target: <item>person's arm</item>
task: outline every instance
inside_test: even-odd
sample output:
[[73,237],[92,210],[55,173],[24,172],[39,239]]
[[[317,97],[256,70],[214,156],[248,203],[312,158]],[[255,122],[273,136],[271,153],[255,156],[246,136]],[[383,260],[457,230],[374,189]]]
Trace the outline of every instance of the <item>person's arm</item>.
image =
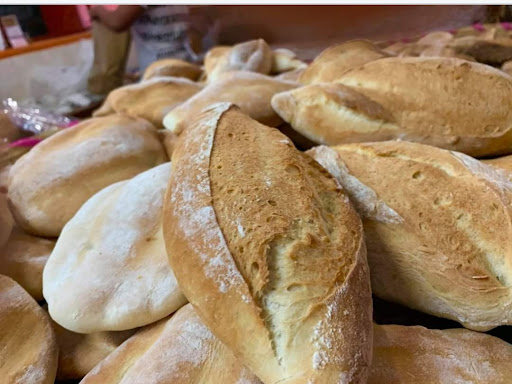
[[90,15],[93,20],[98,20],[108,28],[116,32],[126,31],[136,20],[139,17],[144,13],[144,8],[137,5],[120,5],[115,11],[109,11],[101,6],[95,6],[90,9]]

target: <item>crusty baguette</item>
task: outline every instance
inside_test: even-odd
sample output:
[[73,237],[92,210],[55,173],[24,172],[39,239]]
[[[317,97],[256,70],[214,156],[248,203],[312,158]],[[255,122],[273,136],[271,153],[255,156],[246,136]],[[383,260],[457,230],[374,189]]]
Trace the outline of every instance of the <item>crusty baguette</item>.
[[212,52],[211,57],[205,60],[205,66],[207,73],[207,82],[216,82],[223,73],[233,71],[248,71],[268,75],[272,70],[273,53],[271,49],[263,39],[257,39],[237,44],[227,49],[217,47],[216,51]]
[[308,152],[335,175],[346,191],[363,219],[367,244],[373,292],[378,297],[438,316],[458,321],[466,327],[475,330],[488,330],[500,325],[512,325],[512,244],[510,240],[512,233],[512,184],[504,173],[463,154],[414,143],[396,141],[364,144],[350,144],[331,148],[317,147]]
[[57,237],[66,223],[78,210],[87,199],[103,188],[118,181],[126,179],[166,161],[167,157],[154,127],[145,121],[116,115],[105,117],[89,119],[73,127],[65,129],[40,143],[15,163],[9,174],[8,197],[12,213],[16,221],[23,229],[32,234],[45,237]]
[[[399,139],[413,141],[462,152],[477,157],[512,153],[512,78],[501,71],[482,64],[451,58],[410,58],[385,58],[368,63],[341,76],[337,82],[353,89],[350,93],[344,88],[322,85],[274,96],[273,106],[288,123],[292,116],[291,125],[308,137],[325,137],[324,144],[335,145],[353,142]],[[369,104],[380,106],[381,113],[377,116],[368,113]]]
[[43,300],[42,287],[42,275],[44,267],[55,245],[55,240],[32,236],[15,226],[12,230],[6,245],[2,248],[0,246],[0,274],[8,276],[15,280],[19,284],[37,301]]
[[142,79],[147,80],[154,77],[182,77],[196,82],[200,77],[202,73],[201,68],[197,65],[178,59],[166,58],[164,59],[158,60],[150,64],[146,69],[143,75]]
[[274,94],[295,88],[298,84],[251,72],[237,71],[222,74],[217,81],[211,84],[166,115],[163,122],[164,126],[179,136],[203,109],[214,103],[221,102],[232,102],[241,108],[243,112],[262,123],[275,127],[282,123],[281,119],[274,111],[271,106],[271,99]]
[[98,117],[110,115],[116,113],[133,117],[146,119],[158,128],[163,128],[162,120],[166,114],[202,89],[202,85],[185,78],[173,77],[152,77],[151,79],[135,84],[127,85],[116,89],[110,92],[103,104],[99,109],[94,112],[93,116]]
[[220,103],[205,109],[186,133],[173,155],[173,169],[164,205],[164,236],[171,263],[181,289],[210,330],[249,368],[266,384],[285,383],[361,383],[366,382],[371,356],[371,299],[363,236],[360,220],[333,178],[314,161],[295,149],[289,140],[279,132],[256,122],[228,103]]
[[48,315],[25,290],[9,277],[0,274],[0,382],[7,384],[53,384],[55,380],[58,358],[58,349],[54,333]]
[[387,140],[395,138],[400,130],[391,113],[369,98],[349,87],[339,84],[320,83],[322,84],[313,84],[279,93],[273,96],[271,104],[276,113],[294,129],[303,136],[318,144],[333,145],[343,143]]
[[304,71],[299,78],[299,82],[303,84],[312,84],[336,81],[341,76],[347,72],[366,63],[386,57],[389,55],[382,51],[371,42],[363,40],[355,40],[329,47],[320,54]]
[[433,383],[440,384],[468,383],[479,384],[503,384],[510,383],[512,376],[512,346],[496,337],[463,329],[433,330],[418,326],[374,325],[374,344],[372,368],[368,384],[393,384],[402,383],[429,384]]
[[129,180],[116,183],[105,188],[91,197],[65,226],[45,267],[43,274],[43,294],[48,304],[49,312],[54,321],[69,330],[81,333],[128,330],[155,322],[169,315],[185,304],[186,300],[177,286],[176,280],[169,265],[162,232],[162,207],[171,167],[168,162],[140,174]]
[[257,377],[237,361],[233,354],[218,340],[202,322],[195,312],[191,305],[186,305],[171,317],[143,328],[118,348],[87,375],[80,384],[224,384],[261,384]]

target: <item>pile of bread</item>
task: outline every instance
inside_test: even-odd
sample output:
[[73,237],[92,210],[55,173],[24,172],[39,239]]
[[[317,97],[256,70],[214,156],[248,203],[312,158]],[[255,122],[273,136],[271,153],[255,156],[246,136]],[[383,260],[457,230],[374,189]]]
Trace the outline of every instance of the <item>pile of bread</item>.
[[[384,50],[367,41],[354,41],[330,47],[308,65],[286,50],[272,50],[262,39],[227,47],[216,47],[206,55],[203,68],[177,60],[162,60],[149,67],[140,83],[113,90],[95,116],[46,139],[0,174],[0,376],[3,383],[49,383],[64,380],[106,384],[200,384],[461,383],[512,383],[512,344],[484,332],[512,324],[512,161],[512,102],[512,77],[471,53],[492,52],[493,57],[505,57],[511,40],[477,35],[461,50],[451,34],[439,33],[422,38],[436,55],[394,47]],[[442,329],[374,323],[372,296],[461,324],[457,329]]]

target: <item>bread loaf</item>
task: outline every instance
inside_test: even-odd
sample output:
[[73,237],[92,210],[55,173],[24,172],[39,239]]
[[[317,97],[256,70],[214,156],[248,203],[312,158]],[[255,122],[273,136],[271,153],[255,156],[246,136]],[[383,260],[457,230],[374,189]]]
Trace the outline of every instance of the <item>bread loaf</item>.
[[163,199],[171,168],[168,162],[141,174],[128,181],[119,182],[104,189],[88,200],[65,226],[43,272],[43,291],[51,316],[58,324],[74,332],[85,333],[126,330],[152,323],[169,315],[187,302],[179,290],[173,274],[169,266],[162,233],[162,213]]
[[14,227],[6,244],[3,248],[0,248],[0,274],[8,276],[15,280],[19,284],[37,301],[43,300],[42,287],[42,275],[44,267],[55,245],[55,241],[53,240],[29,235],[19,228]]
[[232,46],[215,46],[206,53],[204,59],[204,70],[206,75],[211,74],[219,61],[222,58],[231,50]]
[[2,383],[11,384],[50,384],[54,384],[57,367],[58,349],[48,315],[34,300],[30,295],[21,288],[18,284],[8,277],[0,275],[0,377]]
[[104,116],[116,113],[129,116],[136,118],[140,117],[145,119],[152,123],[156,128],[163,128],[162,121],[163,117],[170,111],[182,103],[202,89],[202,85],[184,78],[172,77],[155,77],[137,84],[133,84],[118,88],[109,93],[103,105],[92,114],[96,117]]
[[202,74],[201,68],[197,65],[179,59],[165,58],[154,62],[147,67],[143,75],[143,80],[147,80],[154,77],[181,77],[189,79],[196,82]]
[[505,156],[492,159],[482,160],[485,164],[492,165],[492,166],[512,172],[512,155],[508,155],[510,156]]
[[427,383],[449,384],[458,383],[472,383],[477,384],[500,383],[504,384],[509,382],[512,375],[512,368],[510,364],[512,357],[512,346],[496,337],[463,329],[433,330],[418,326],[374,325],[374,347],[372,368],[368,384]]
[[154,128],[146,121],[115,115],[106,117],[89,119],[73,127],[64,130],[43,141],[16,162],[10,173],[8,197],[12,213],[16,221],[23,229],[32,234],[45,237],[57,237],[66,223],[78,210],[87,199],[103,188],[118,181],[126,179],[166,161],[166,154]]
[[343,191],[318,164],[296,149],[286,137],[277,131],[256,122],[228,103],[220,103],[204,109],[173,154],[173,170],[164,204],[164,235],[170,260],[181,289],[210,330],[249,368],[266,384],[288,383],[364,383],[367,378],[371,355],[371,297],[361,223]]
[[340,143],[381,140],[388,140],[394,138],[400,130],[392,114],[385,109],[379,104],[349,87],[339,84],[320,83],[322,84],[313,84],[279,93],[273,96],[271,104],[275,112],[299,133],[313,142],[320,144],[334,145]]
[[255,73],[239,71],[224,74],[214,83],[207,86],[201,91],[165,116],[163,123],[165,127],[177,135],[180,135],[190,122],[205,108],[214,103],[221,102],[230,102],[239,106],[243,112],[262,123],[271,126],[277,126],[283,122],[270,106],[272,95],[297,87],[296,83],[277,79]]
[[266,75],[270,73],[272,68],[273,52],[266,42],[262,39],[257,39],[237,44],[228,49],[217,48],[215,52],[212,53],[214,64],[211,64],[212,58],[210,56],[208,65],[205,64],[208,82],[216,82],[223,73],[233,71],[244,71],[260,73]]
[[[347,99],[347,91],[343,88],[340,92],[324,86],[276,97],[292,100],[282,104],[289,110],[277,109],[281,117],[296,116],[297,123],[292,126],[302,132],[309,131],[311,136],[323,136],[326,131],[333,140],[325,140],[325,144],[334,145],[351,142],[389,140],[398,138],[403,140],[419,142],[439,147],[458,151],[477,157],[512,153],[512,79],[501,71],[484,65],[451,58],[425,58],[386,58],[368,63],[343,75],[337,82],[353,89],[354,94]],[[369,114],[370,103],[373,110],[386,111],[375,115]]]
[[102,332],[87,334],[81,334],[72,332],[60,326],[56,323],[52,322],[59,350],[59,355],[57,372],[56,377],[58,381],[81,379],[95,367],[99,363],[136,332],[136,330],[130,330],[118,332]]
[[216,384],[262,384],[248,369],[242,366],[225,346],[216,339],[196,314],[191,305],[186,305],[170,318],[165,319],[144,328],[128,340],[110,355],[85,377],[81,384]]
[[288,49],[281,48],[273,50],[271,73],[278,74],[300,69],[303,69],[307,67],[307,64],[297,58],[295,53]]
[[361,40],[355,40],[329,47],[318,56],[304,71],[299,78],[299,82],[306,84],[312,84],[336,81],[345,73],[366,63],[383,58],[389,55],[379,49],[369,41]]
[[333,148],[319,147],[310,150],[313,157],[328,169],[344,187],[363,220],[370,267],[373,293],[377,296],[437,316],[454,320],[471,329],[483,331],[502,325],[512,325],[512,298],[511,294],[512,268],[512,245],[509,240],[512,235],[512,184],[503,173],[466,155],[419,144],[400,141],[344,145]]
[[298,82],[300,75],[304,72],[304,68],[300,68],[286,72],[284,72],[274,77],[276,78],[276,79],[288,81]]

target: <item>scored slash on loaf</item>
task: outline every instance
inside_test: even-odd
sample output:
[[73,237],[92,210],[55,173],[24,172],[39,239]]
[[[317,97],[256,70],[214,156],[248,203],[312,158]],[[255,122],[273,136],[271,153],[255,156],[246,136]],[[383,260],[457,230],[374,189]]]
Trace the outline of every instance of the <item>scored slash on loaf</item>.
[[205,109],[186,133],[173,156],[173,169],[164,205],[164,235],[171,264],[181,289],[212,333],[233,351],[235,355],[265,383],[314,383],[341,382],[362,383],[366,381],[371,360],[371,297],[362,226],[346,195],[331,176],[310,158],[297,150],[284,135],[253,120],[228,103],[220,103]]

